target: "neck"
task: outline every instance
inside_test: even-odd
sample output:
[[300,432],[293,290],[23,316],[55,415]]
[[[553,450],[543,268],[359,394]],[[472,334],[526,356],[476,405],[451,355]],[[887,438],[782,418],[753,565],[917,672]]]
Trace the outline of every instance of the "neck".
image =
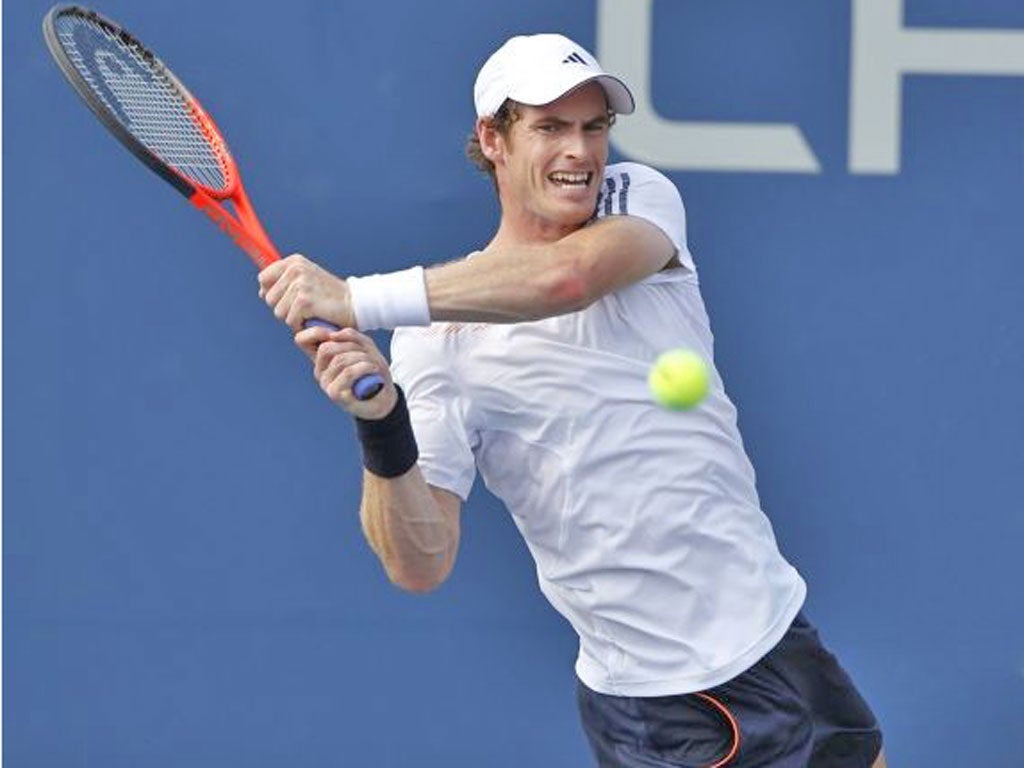
[[487,248],[520,245],[542,245],[556,242],[582,227],[584,223],[567,225],[556,223],[541,218],[527,211],[513,210],[503,206],[499,227]]

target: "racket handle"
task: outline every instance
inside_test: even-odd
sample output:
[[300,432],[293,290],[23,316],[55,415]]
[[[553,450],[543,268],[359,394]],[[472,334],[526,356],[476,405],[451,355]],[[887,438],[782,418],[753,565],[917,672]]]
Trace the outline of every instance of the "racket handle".
[[[385,386],[382,378],[379,374],[373,373],[367,374],[357,379],[352,386],[352,392],[356,399],[362,401],[368,400],[372,398]],[[303,325],[307,328],[312,327],[321,327],[326,328],[332,331],[336,331],[340,329],[331,323],[315,318],[304,321]]]
[[353,383],[352,391],[357,400],[363,401],[371,399],[379,393],[384,387],[384,382],[381,376],[375,373],[363,375]]

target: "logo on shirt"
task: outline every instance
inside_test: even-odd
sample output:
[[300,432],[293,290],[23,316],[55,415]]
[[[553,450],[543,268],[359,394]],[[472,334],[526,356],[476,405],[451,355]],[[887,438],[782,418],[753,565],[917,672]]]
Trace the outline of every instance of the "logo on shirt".
[[630,212],[628,206],[629,190],[631,181],[628,173],[618,173],[617,179],[614,175],[605,178],[605,184],[598,197],[593,218],[597,218],[601,216],[609,216],[615,214],[626,215]]

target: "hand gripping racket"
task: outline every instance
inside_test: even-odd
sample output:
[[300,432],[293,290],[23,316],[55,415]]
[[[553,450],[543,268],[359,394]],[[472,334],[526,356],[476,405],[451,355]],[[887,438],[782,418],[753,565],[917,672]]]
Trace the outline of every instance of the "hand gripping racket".
[[[135,156],[199,208],[240,247],[261,270],[281,257],[262,227],[244,189],[237,167],[219,130],[204,109],[177,78],[151,51],[123,28],[99,14],[79,6],[53,7],[42,22],[47,47],[70,84],[109,131]],[[352,387],[353,396],[362,401],[373,397],[384,386],[380,375],[370,373],[359,378]],[[306,320],[305,327],[316,325],[338,330],[335,326],[320,319]],[[224,204],[233,204],[234,216]]]

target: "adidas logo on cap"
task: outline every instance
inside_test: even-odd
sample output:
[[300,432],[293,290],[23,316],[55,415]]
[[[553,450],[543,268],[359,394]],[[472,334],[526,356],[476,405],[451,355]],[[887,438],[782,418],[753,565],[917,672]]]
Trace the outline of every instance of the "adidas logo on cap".
[[568,56],[564,59],[562,61],[563,64],[572,63],[577,63],[586,65],[588,63],[586,61],[579,52],[574,52]]

